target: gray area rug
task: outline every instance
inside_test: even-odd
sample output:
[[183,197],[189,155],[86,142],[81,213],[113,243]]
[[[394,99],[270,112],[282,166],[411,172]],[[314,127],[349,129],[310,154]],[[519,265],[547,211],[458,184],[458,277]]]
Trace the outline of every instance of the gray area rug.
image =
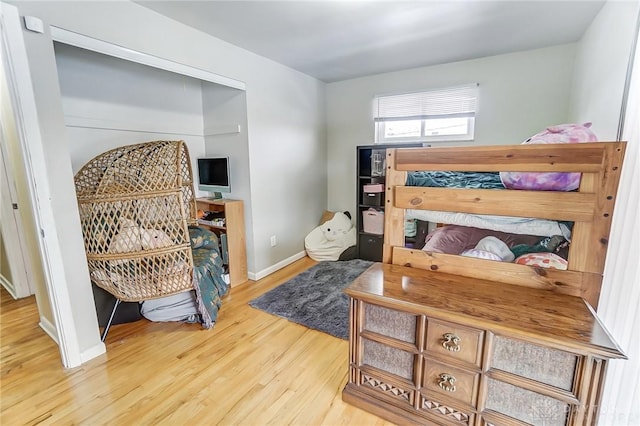
[[375,262],[358,259],[346,261],[330,261],[322,262],[248,303],[251,306],[313,329],[319,330],[339,338],[348,339],[349,306],[348,299],[342,290]]

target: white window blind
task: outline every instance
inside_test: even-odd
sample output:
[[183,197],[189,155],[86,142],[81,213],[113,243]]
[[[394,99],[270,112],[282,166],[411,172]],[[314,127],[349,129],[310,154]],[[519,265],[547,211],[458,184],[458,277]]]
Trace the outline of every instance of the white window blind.
[[389,121],[463,117],[475,117],[478,93],[478,83],[466,85],[414,93],[382,96],[376,96],[374,104],[374,120],[378,122]]

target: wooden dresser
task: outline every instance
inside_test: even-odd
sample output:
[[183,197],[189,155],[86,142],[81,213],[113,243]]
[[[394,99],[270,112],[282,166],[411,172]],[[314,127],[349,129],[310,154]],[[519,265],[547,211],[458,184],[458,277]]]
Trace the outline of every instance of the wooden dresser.
[[601,324],[589,305],[581,298],[548,291],[423,270],[397,265],[376,263],[345,290],[350,297],[350,369],[348,382],[343,392],[344,400],[391,421],[402,424],[482,425],[591,425],[596,423],[607,359],[625,357]]

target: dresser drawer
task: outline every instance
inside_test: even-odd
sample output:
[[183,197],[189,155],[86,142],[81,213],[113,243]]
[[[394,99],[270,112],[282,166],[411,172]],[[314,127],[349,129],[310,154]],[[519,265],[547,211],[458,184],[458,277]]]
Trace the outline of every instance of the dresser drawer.
[[509,417],[516,419],[525,424],[552,426],[566,426],[569,414],[572,410],[572,406],[567,403],[539,393],[494,379],[488,377],[487,381],[487,396],[485,408]]
[[480,374],[451,367],[426,358],[425,363],[422,387],[429,391],[433,392],[453,398],[470,406],[476,406]]
[[479,419],[479,425],[482,426],[531,426],[530,424],[522,422],[511,417],[504,416],[499,414],[492,413],[488,414],[484,412]]
[[547,347],[538,346],[530,343],[500,336],[495,336],[493,340],[493,348],[490,363],[491,369],[497,369],[553,386],[571,392],[573,388],[575,375],[579,359],[577,355],[567,352]]
[[403,379],[412,381],[414,376],[415,354],[397,348],[364,338],[361,339],[362,357],[362,364],[373,367],[386,372],[391,373]]
[[426,395],[420,395],[420,404],[419,406],[421,414],[428,413],[426,416],[430,419],[437,419],[437,424],[471,426],[475,424],[475,416],[474,412],[468,412],[454,407],[450,404],[446,404],[436,400],[436,399]]
[[409,386],[391,382],[387,379],[383,379],[375,374],[368,372],[360,372],[358,383],[360,386],[367,389],[375,394],[384,395],[384,398],[390,398],[402,405],[400,406],[412,407],[415,396],[415,391]]
[[416,343],[416,332],[417,316],[415,315],[371,304],[363,303],[364,313],[364,321],[363,330],[377,333],[410,343]]
[[426,347],[426,351],[435,354],[444,355],[479,367],[481,365],[482,349],[481,351],[484,338],[484,331],[451,323],[433,320],[429,320],[427,330]]

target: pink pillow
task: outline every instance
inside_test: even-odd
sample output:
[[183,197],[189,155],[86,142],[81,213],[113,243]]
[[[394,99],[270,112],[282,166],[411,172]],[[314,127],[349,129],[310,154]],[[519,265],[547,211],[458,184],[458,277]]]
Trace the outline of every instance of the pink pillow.
[[556,269],[562,270],[566,270],[568,265],[567,261],[559,256],[553,253],[548,253],[530,253],[519,256],[515,261],[515,263],[525,265]]

